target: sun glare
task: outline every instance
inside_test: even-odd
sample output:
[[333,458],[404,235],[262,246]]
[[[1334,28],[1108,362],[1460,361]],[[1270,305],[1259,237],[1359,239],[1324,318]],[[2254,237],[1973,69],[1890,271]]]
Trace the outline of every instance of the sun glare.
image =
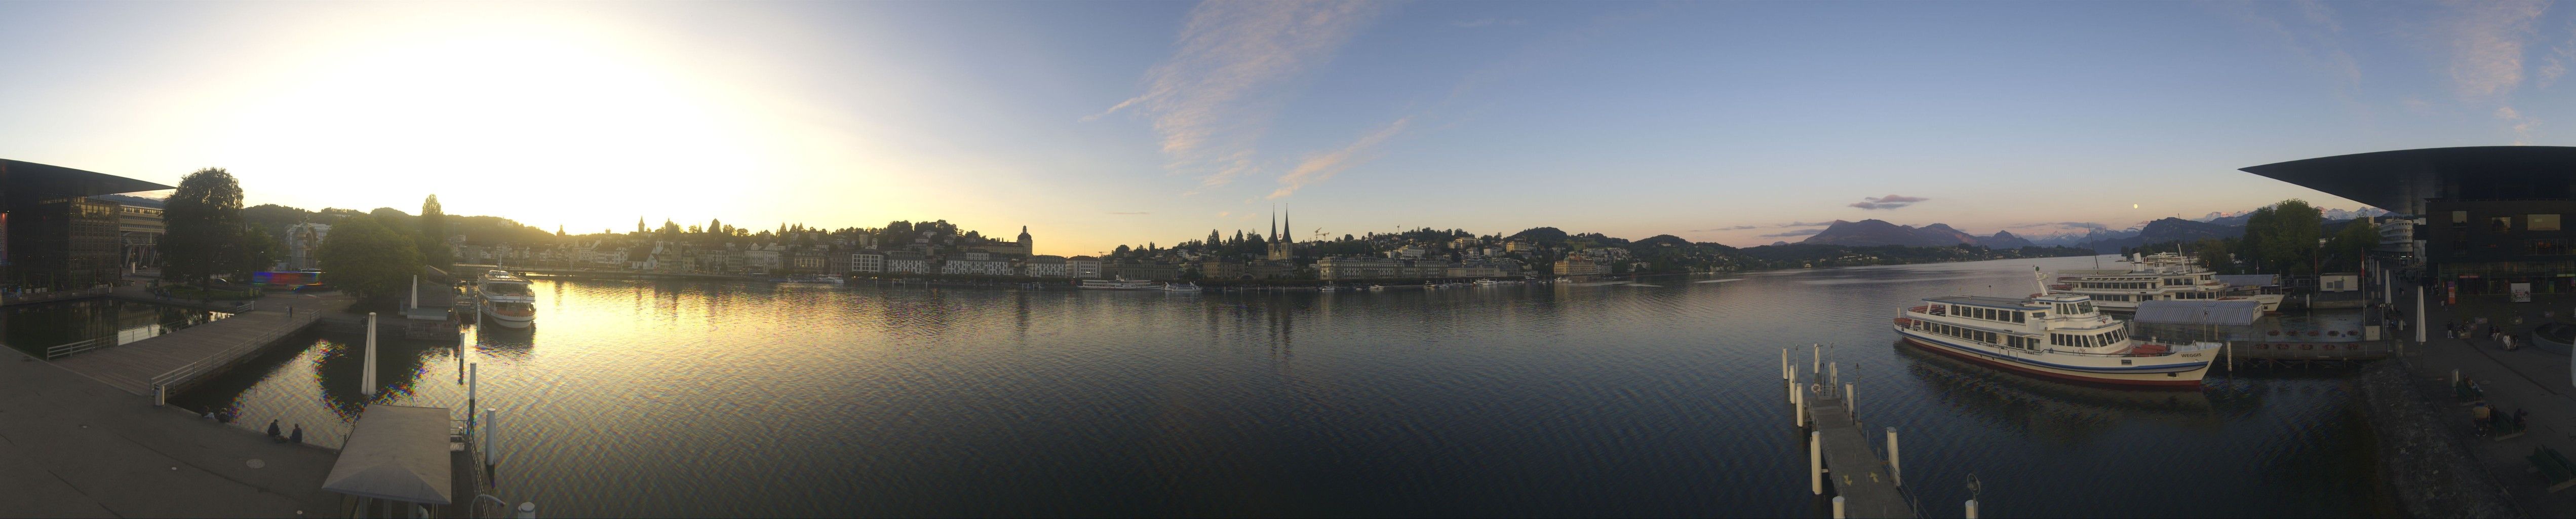
[[[439,191],[450,213],[511,214],[536,222],[602,223],[627,219],[636,208],[682,204],[681,198],[705,196],[709,179],[745,180],[768,171],[747,127],[713,89],[599,34],[503,25],[427,38],[387,38],[378,46],[359,46],[320,55],[277,84],[288,85],[239,113],[231,150],[268,171],[324,182],[345,179],[423,186],[405,189],[388,186],[348,186],[335,192],[399,192],[407,198]],[[549,198],[548,204],[525,204],[524,192],[580,195]],[[437,188],[459,184],[496,186],[489,190]]]

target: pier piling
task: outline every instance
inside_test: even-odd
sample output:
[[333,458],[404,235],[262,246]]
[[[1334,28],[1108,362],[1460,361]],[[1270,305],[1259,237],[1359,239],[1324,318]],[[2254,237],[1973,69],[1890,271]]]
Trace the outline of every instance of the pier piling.
[[1832,512],[1831,517],[1835,519],[1844,519],[1846,515],[1844,498],[1839,495],[1831,499],[1831,508]]
[[1978,517],[1977,506],[1977,501],[1973,499],[1965,501],[1964,514],[1965,519],[1975,519]]
[[494,450],[497,439],[497,409],[485,409],[484,414],[484,420],[482,424],[484,440],[484,449],[487,466],[497,465],[499,458],[499,452]]
[[1811,494],[1822,496],[1824,491],[1823,444],[1821,431],[1810,432],[1809,446]]
[[1901,459],[1899,453],[1898,430],[1894,427],[1885,427],[1889,470],[1891,479],[1897,486],[1902,487]]
[[366,322],[365,348],[362,369],[362,395],[371,397],[375,395],[376,389],[377,314],[373,312],[368,312]]
[[1856,400],[1853,396],[1853,384],[1845,383],[1843,386],[1843,392],[1841,396],[1845,407],[1852,415],[1855,421],[1857,421]]

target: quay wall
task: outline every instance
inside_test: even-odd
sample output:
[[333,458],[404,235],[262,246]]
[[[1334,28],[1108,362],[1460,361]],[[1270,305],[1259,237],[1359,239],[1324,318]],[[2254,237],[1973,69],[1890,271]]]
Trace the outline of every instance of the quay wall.
[[2421,378],[2400,359],[2372,363],[2362,369],[2355,378],[2362,400],[2362,412],[2376,441],[2376,453],[2385,490],[2392,492],[2407,517],[2525,517],[2507,496],[2503,486],[2481,467],[2465,446],[2465,440],[2448,424],[2459,419],[2461,412],[2442,413],[2440,406],[2426,395],[2413,378]]

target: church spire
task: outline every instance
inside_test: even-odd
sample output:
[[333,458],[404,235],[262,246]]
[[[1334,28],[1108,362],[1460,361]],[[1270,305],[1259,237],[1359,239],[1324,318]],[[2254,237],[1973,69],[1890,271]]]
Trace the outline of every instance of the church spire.
[[1276,242],[1279,231],[1278,210],[1274,205],[1274,212],[1270,229],[1270,233],[1265,239],[1270,242]]
[[1282,239],[1282,243],[1293,245],[1294,241],[1293,239],[1294,227],[1290,219],[1294,215],[1283,206],[1282,215],[1282,225],[1288,235],[1283,235]]

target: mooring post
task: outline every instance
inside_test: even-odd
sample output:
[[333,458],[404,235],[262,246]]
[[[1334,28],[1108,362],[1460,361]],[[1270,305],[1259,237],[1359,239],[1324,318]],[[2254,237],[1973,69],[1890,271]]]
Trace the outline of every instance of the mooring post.
[[485,409],[484,414],[484,422],[482,426],[484,438],[484,447],[486,466],[497,465],[499,458],[495,445],[497,438],[497,409]]
[[534,502],[523,502],[517,509],[514,515],[514,519],[537,519]]
[[479,363],[468,364],[468,377],[470,381],[468,385],[469,395],[468,408],[469,410],[477,408],[477,399],[479,387]]
[[153,386],[154,392],[154,401],[153,405],[156,407],[161,407],[165,405],[166,401],[166,386],[161,384],[156,384]]
[[1843,383],[1842,404],[1849,416],[1856,422],[1858,421],[1853,391],[1854,387],[1852,383]]
[[1793,388],[1792,392],[1793,418],[1793,425],[1799,427],[1805,427],[1807,422],[1806,415],[1806,403],[1802,395]]
[[1811,346],[1811,374],[1816,374],[1820,375],[1822,371],[1821,348],[1821,343],[1813,343]]
[[1841,496],[1836,496],[1831,499],[1831,517],[1835,519],[1842,519],[1846,518],[1845,498]]
[[1978,515],[1977,506],[1977,501],[1973,499],[1965,501],[1965,512],[1964,517],[1967,519],[1977,519]]
[[2415,333],[2415,342],[2420,345],[2426,341],[2425,298],[2424,292],[2428,289],[2423,286],[2418,286],[2415,291],[2417,297],[2417,303],[2414,315],[2418,318]]
[[1821,432],[1810,432],[1810,471],[1811,493],[1815,495],[1822,495],[1824,490],[1824,470],[1821,449]]
[[362,395],[373,397],[376,392],[376,387],[377,314],[370,311],[367,315],[367,324],[364,357],[362,367]]
[[1827,362],[1827,368],[1828,376],[1827,381],[1827,389],[1830,393],[1839,384],[1838,363],[1834,362]]
[[1890,473],[1893,484],[1902,487],[1901,464],[1899,451],[1898,432],[1894,426],[1885,428]]

